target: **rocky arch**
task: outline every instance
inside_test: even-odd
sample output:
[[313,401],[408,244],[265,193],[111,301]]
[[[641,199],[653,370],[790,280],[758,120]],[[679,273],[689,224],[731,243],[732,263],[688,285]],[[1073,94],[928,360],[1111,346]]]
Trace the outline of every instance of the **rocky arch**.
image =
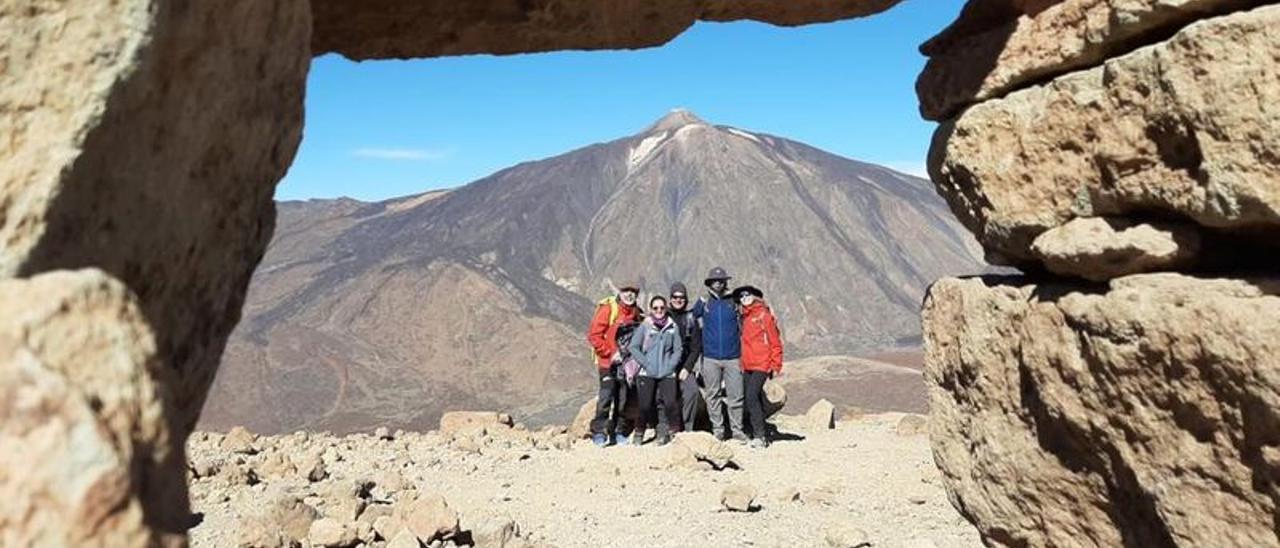
[[[127,0],[119,2],[10,2],[0,5],[0,176],[0,282],[8,311],[0,341],[6,390],[36,393],[49,390],[47,382],[60,381],[62,407],[26,406],[17,398],[0,404],[0,441],[37,449],[2,465],[15,470],[69,455],[91,464],[77,469],[62,467],[24,479],[0,479],[0,490],[23,502],[0,509],[0,544],[116,543],[121,544],[181,543],[189,515],[182,444],[198,418],[228,335],[238,320],[246,288],[274,228],[273,189],[290,165],[301,137],[306,76],[312,55],[333,51],[358,59],[656,46],[669,40],[696,22],[750,19],[790,26],[874,14],[898,0],[624,0],[494,0],[485,2],[304,0],[200,2],[188,0]],[[54,328],[69,336],[60,342],[43,333]],[[104,363],[123,370],[107,376]]]
[[[931,59],[917,86],[924,116],[942,121],[930,155],[931,177],[958,217],[977,235],[993,260],[1054,274],[1049,280],[949,281],[936,285],[925,305],[934,451],[955,503],[993,545],[1277,543],[1280,381],[1275,368],[1275,266],[1247,259],[1275,252],[1280,230],[1280,38],[1280,6],[1269,0],[970,0],[957,22],[921,49]],[[489,0],[482,2],[375,0],[18,2],[0,4],[0,337],[0,446],[29,449],[0,453],[0,469],[30,472],[0,478],[0,545],[181,545],[188,517],[183,449],[274,223],[272,190],[292,160],[301,135],[305,78],[311,55],[335,51],[356,59],[652,46],[667,41],[696,21],[748,19],[790,25],[870,15],[898,0]],[[1213,273],[1222,280],[1193,281],[1177,274],[1119,276],[1188,269]],[[998,474],[1011,468],[1028,471],[1016,485]]]

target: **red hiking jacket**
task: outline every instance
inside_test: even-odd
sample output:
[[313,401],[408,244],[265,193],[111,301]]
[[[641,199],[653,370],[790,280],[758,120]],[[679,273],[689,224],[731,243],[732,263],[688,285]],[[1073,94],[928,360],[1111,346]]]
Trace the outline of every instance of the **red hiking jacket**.
[[[601,369],[608,369],[611,364],[611,358],[618,349],[616,341],[618,326],[624,323],[637,321],[638,309],[634,306],[628,306],[617,300],[616,296],[603,300],[597,307],[587,333],[587,339],[592,347],[596,360],[597,367]],[[610,304],[611,300],[617,303],[617,316],[610,322],[613,308]]]
[[783,359],[783,345],[776,319],[768,306],[760,299],[743,309],[742,324],[742,342],[741,367],[742,371],[781,372]]

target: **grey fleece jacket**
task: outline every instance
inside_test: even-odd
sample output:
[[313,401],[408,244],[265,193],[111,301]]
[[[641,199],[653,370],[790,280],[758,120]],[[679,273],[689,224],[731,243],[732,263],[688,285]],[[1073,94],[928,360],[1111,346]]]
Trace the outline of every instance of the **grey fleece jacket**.
[[[666,325],[660,331],[653,323],[652,318],[646,318],[636,329],[632,336],[629,346],[630,355],[641,365],[640,375],[657,379],[667,378],[675,375],[682,356],[682,337],[674,320],[668,318]],[[646,350],[644,343],[649,338],[649,343]]]

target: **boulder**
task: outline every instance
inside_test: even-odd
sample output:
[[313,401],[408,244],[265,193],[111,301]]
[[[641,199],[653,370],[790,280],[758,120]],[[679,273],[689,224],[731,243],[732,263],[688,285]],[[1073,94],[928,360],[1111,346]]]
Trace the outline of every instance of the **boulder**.
[[475,519],[469,528],[472,541],[476,548],[508,548],[515,545],[519,534],[519,526],[508,516],[486,515]]
[[328,472],[324,462],[320,455],[313,453],[309,453],[301,456],[295,464],[297,471],[310,482],[318,482],[328,478]]
[[1270,440],[1280,439],[1280,370],[1273,365],[1280,352],[1280,279],[1195,278],[1176,274],[1142,274],[1112,280],[1107,287],[1059,282],[1033,283],[1015,278],[943,280],[931,287],[923,309],[933,452],[951,498],[989,543],[1012,545],[1260,546],[1276,544],[1277,484],[1257,480],[1280,472]]
[[378,498],[384,500],[394,498],[397,494],[406,489],[413,487],[399,472],[392,470],[381,470],[373,474],[373,494]]
[[265,454],[257,468],[264,478],[279,479],[292,476],[297,472],[292,463],[284,454],[278,451],[274,451]]
[[1186,268],[1194,264],[1201,251],[1201,235],[1194,225],[1168,222],[1138,222],[1121,218],[1102,218],[1092,217],[1074,219],[1041,234],[1032,242],[1032,252],[1052,273],[1098,281],[1103,281],[1131,274]]
[[811,433],[815,433],[829,430],[834,428],[835,406],[829,401],[824,398],[813,404],[806,413],[804,420],[806,426],[806,430]]
[[417,536],[407,529],[403,529],[391,537],[385,548],[421,548],[422,545]]
[[408,505],[400,516],[408,529],[414,533],[422,542],[429,543],[436,540],[453,538],[459,531],[459,519],[457,513],[449,507],[444,498],[438,495],[421,495]]
[[709,433],[703,432],[683,432],[674,436],[670,449],[669,462],[673,466],[695,469],[702,469],[701,462],[716,470],[722,470],[729,467],[738,467],[734,460],[735,455],[732,448]]
[[971,0],[964,7],[958,19],[943,32],[923,45],[921,50],[929,59],[916,84],[923,117],[935,121],[949,118],[963,108],[1061,74],[1098,65],[1117,52],[1132,49],[1154,37],[1162,36],[1204,17],[1263,4],[1264,0]]
[[[381,516],[373,520],[372,526],[377,535],[384,539],[393,539],[406,531],[411,535],[413,535],[412,531],[407,531],[407,525],[401,517],[394,515],[388,516]],[[417,537],[413,536],[414,541],[417,542]]]
[[773,381],[769,381],[765,383],[763,391],[764,395],[764,409],[766,418],[771,417],[781,411],[785,406],[787,402],[787,392],[785,388],[781,383]]
[[1044,264],[1031,247],[1038,236],[1077,217],[1177,218],[1232,239],[1218,268],[1255,264],[1274,253],[1280,231],[1280,145],[1280,121],[1268,106],[1280,102],[1280,65],[1270,53],[1280,48],[1280,35],[1270,31],[1280,25],[1280,5],[1203,20],[1188,26],[1167,40],[1108,61],[1100,66],[1061,76],[1046,83],[975,105],[937,129],[929,157],[929,170],[937,188],[966,227],[975,233],[994,263],[1034,268]]
[[895,431],[897,435],[907,437],[925,434],[928,434],[928,422],[926,417],[914,414],[905,414],[898,422],[895,427]]
[[512,418],[505,413],[472,411],[452,411],[443,414],[440,420],[440,433],[446,435],[453,435],[465,432],[488,429],[510,429],[513,424]]
[[873,545],[868,534],[863,530],[859,528],[848,524],[840,523],[828,525],[824,530],[823,537],[828,547],[833,548],[862,548],[869,547]]
[[223,438],[221,444],[222,449],[227,452],[250,455],[255,454],[259,451],[255,446],[256,435],[241,426],[235,426]]
[[238,545],[258,548],[277,547],[283,548],[297,545],[309,538],[313,522],[320,517],[315,509],[296,497],[281,491],[268,491],[269,502],[261,513],[248,515],[240,520],[240,528],[238,532]]
[[720,499],[721,504],[726,510],[737,512],[744,512],[751,511],[757,508],[755,504],[756,494],[756,489],[750,485],[742,484],[733,484],[723,489]]
[[357,520],[367,504],[364,498],[365,488],[363,482],[336,481],[328,485],[324,495],[324,503],[323,512],[325,516],[343,523],[351,523]]
[[[0,544],[19,546],[150,546],[173,540],[185,529],[172,529],[173,537],[165,534],[165,520],[185,520],[189,513],[183,457],[169,452],[182,444],[172,444],[159,381],[165,374],[153,336],[136,301],[123,285],[98,270],[43,274],[27,279],[0,280],[0,418],[0,500]],[[0,85],[0,97],[11,91]],[[10,156],[3,165],[8,166],[16,159]],[[106,33],[112,22],[104,21]]]
[[576,415],[568,431],[570,438],[574,440],[589,438],[591,433],[590,430],[590,422],[594,417],[596,410],[598,399],[597,397],[593,397],[582,405]]
[[311,546],[319,548],[345,548],[353,546],[357,543],[358,539],[353,527],[339,521],[327,518],[322,518],[312,522],[308,536]]

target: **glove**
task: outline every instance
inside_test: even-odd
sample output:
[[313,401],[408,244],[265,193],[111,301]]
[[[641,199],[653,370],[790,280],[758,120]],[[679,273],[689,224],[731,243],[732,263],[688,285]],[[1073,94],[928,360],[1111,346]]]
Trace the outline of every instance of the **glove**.
[[684,381],[688,378],[689,374],[688,370],[682,369],[681,368],[678,374],[678,378],[680,381]]

